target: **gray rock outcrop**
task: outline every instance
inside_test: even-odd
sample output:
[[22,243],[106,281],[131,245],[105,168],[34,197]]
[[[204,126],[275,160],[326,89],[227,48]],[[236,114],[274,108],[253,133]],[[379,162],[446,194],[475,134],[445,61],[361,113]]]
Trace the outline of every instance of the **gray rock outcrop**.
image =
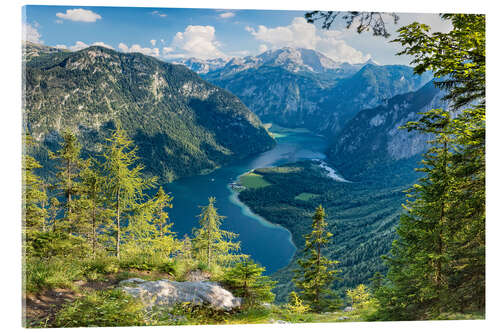
[[216,283],[208,281],[190,282],[181,282],[165,280],[143,282],[137,281],[129,281],[125,280],[123,284],[128,283],[136,283],[136,286],[123,286],[122,290],[132,296],[140,299],[147,308],[151,308],[155,306],[166,307],[171,307],[177,304],[187,302],[198,305],[204,304],[219,309],[229,310],[241,306],[241,298],[233,296],[231,292],[223,288]]

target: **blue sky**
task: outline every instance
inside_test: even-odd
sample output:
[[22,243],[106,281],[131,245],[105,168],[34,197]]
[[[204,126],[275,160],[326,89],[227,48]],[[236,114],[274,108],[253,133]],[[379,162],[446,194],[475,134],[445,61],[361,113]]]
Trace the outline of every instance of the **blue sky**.
[[[305,23],[304,11],[251,10],[193,9],[169,8],[106,7],[38,6],[27,6],[23,15],[24,39],[43,44],[76,50],[95,44],[110,47],[121,52],[140,52],[166,60],[182,57],[210,58],[255,55],[267,50],[286,46],[310,48],[322,52],[334,60],[344,62],[357,63],[366,61],[370,58],[381,64],[408,64],[408,58],[396,56],[399,46],[380,37],[374,37],[369,33],[358,34],[352,29],[347,31],[340,20],[328,31],[322,30],[319,26]],[[448,31],[449,25],[434,14],[401,14],[401,19],[397,26],[389,22],[389,30],[396,36],[395,30],[402,25],[417,21],[429,24],[436,31]]]

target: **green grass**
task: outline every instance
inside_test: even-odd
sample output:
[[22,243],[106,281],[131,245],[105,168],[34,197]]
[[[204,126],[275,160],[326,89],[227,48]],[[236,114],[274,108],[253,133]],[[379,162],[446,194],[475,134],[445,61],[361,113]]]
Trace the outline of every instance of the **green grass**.
[[296,200],[308,201],[315,198],[321,196],[313,193],[303,192],[293,198]]
[[265,187],[271,185],[271,183],[270,183],[264,179],[262,175],[251,172],[241,176],[239,180],[242,186],[246,187],[248,189],[253,189]]
[[143,305],[137,300],[118,289],[113,290],[101,291],[92,292],[85,296],[65,305],[57,314],[55,321],[55,327],[87,327],[132,326],[139,326],[147,324],[144,317]]

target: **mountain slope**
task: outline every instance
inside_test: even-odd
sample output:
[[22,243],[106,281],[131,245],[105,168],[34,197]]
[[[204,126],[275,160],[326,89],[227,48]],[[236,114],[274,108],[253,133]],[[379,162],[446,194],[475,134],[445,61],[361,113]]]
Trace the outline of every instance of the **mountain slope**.
[[420,154],[428,148],[427,141],[431,137],[415,132],[410,132],[398,128],[409,122],[420,118],[419,112],[423,112],[435,108],[443,108],[447,106],[441,99],[443,95],[442,91],[434,86],[434,82],[430,82],[417,91],[395,96],[386,103],[373,108],[360,111],[342,130],[334,143],[328,150],[327,154],[330,161],[347,179],[358,180],[362,177],[374,176],[375,170],[381,170],[391,165],[408,163],[409,172],[416,167],[414,159],[420,159]]
[[[97,153],[108,130],[119,121],[139,147],[139,154],[146,165],[146,171],[162,176],[166,180],[212,170],[227,162],[269,149],[274,143],[257,116],[250,112],[237,97],[201,79],[197,74],[180,65],[172,65],[138,53],[121,53],[101,47],[94,46],[77,52],[49,53],[38,50],[39,55],[26,61],[24,113],[26,128],[35,138],[51,148],[55,147],[61,131],[66,128],[76,131],[86,150]],[[34,53],[31,49],[37,46],[27,44],[25,54]]]
[[202,76],[209,81],[234,93],[255,113],[265,122],[273,122],[286,127],[304,127],[324,134],[333,139],[347,122],[360,110],[373,107],[396,95],[416,90],[429,81],[431,76],[427,73],[421,76],[414,75],[411,66],[378,66],[372,62],[354,65],[338,63],[313,50],[285,48],[278,50],[268,51],[256,57],[248,57],[241,59],[232,59],[223,66]]

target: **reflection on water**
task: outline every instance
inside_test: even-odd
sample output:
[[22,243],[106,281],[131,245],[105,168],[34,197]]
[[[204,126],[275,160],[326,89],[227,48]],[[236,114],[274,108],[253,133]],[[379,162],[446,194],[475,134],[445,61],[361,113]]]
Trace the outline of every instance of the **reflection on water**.
[[307,133],[287,133],[287,136],[277,138],[277,144],[273,149],[219,169],[210,174],[197,176],[181,179],[173,183],[164,185],[167,191],[174,195],[173,207],[169,212],[174,231],[181,237],[185,234],[191,235],[192,228],[199,226],[197,216],[200,211],[199,206],[206,205],[210,196],[216,197],[216,206],[220,214],[226,217],[223,222],[222,228],[239,234],[242,252],[250,255],[255,260],[267,268],[267,273],[271,273],[288,264],[296,250],[292,242],[290,232],[281,226],[274,225],[254,214],[238,200],[236,194],[231,191],[228,184],[235,181],[239,175],[256,168],[268,167],[290,162],[308,159],[323,159],[326,142],[322,137]]

